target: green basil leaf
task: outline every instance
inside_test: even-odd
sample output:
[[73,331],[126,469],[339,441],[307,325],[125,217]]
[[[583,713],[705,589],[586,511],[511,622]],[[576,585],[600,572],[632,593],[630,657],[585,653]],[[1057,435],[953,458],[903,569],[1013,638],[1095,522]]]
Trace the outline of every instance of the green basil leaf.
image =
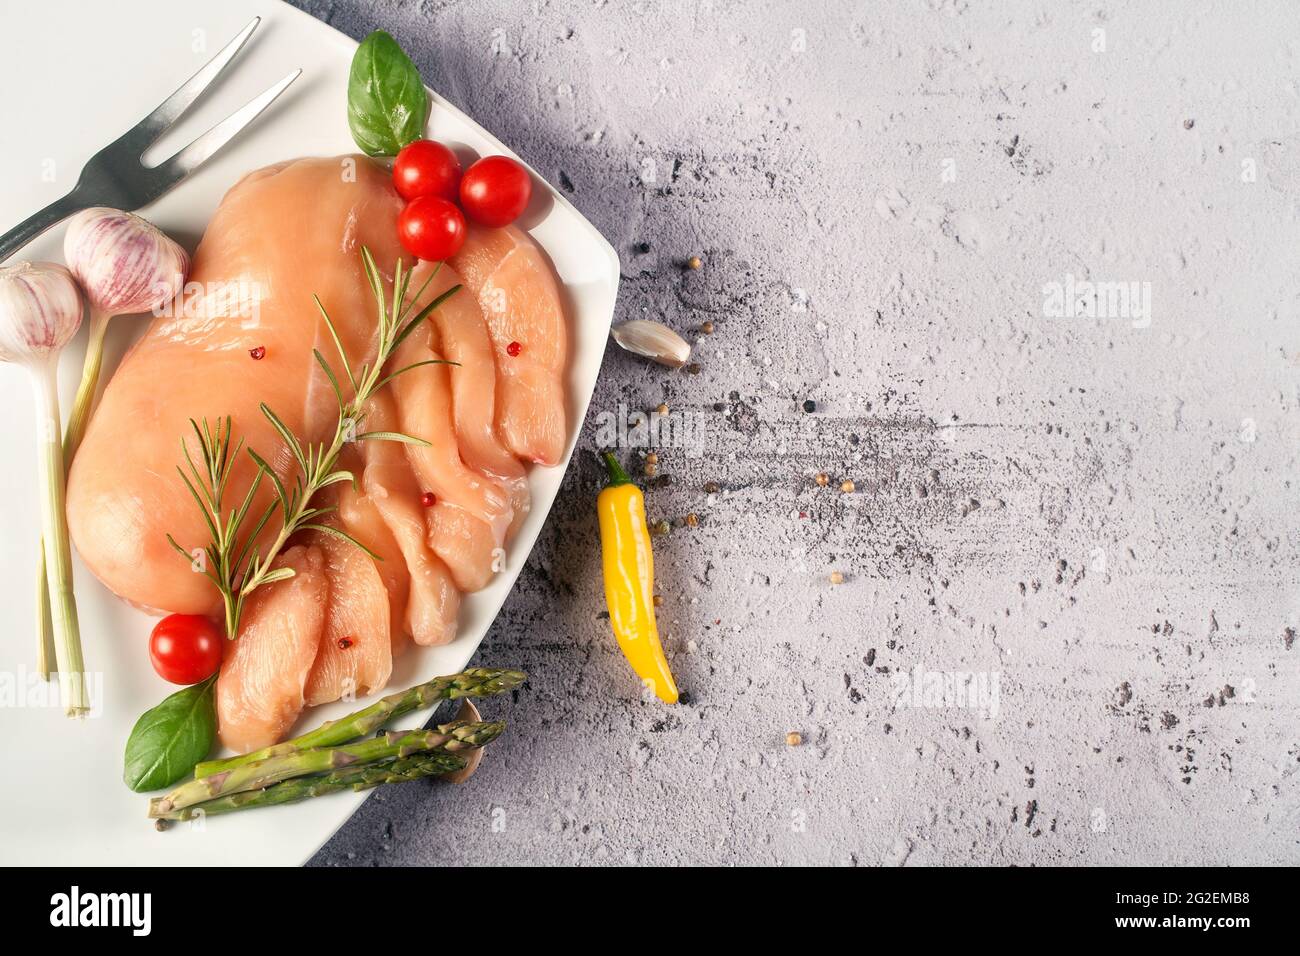
[[128,739],[125,751],[124,781],[133,792],[144,792],[164,788],[180,780],[192,771],[195,765],[210,754],[216,734],[215,689],[216,674],[205,681],[174,693],[139,718]]
[[374,31],[361,42],[352,61],[349,79],[347,113],[350,130],[357,145],[367,154],[373,156],[394,156],[403,147],[423,135],[429,111],[429,98],[417,69],[392,36],[382,31]]

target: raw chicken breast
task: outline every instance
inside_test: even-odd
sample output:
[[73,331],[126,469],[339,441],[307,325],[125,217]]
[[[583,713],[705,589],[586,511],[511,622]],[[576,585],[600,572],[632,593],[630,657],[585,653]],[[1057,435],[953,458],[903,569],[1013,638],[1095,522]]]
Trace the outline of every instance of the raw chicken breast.
[[[460,597],[448,567],[429,547],[425,508],[421,502],[421,492],[412,472],[402,445],[384,441],[366,441],[363,448],[365,463],[363,490],[390,529],[402,553],[409,576],[409,594],[403,620],[415,643],[426,646],[449,643],[455,636]],[[363,429],[367,431],[393,431],[398,429],[397,415],[390,391],[378,392],[368,403]]]
[[[318,519],[355,537],[382,560],[320,529],[299,533],[275,562],[295,576],[257,590],[245,606],[239,634],[228,649],[215,690],[222,743],[242,753],[282,740],[305,706],[378,691],[391,677],[393,656],[410,641],[433,646],[454,639],[462,591],[482,589],[499,569],[505,544],[530,507],[524,462],[558,463],[566,444],[567,326],[551,264],[526,234],[512,227],[495,230],[472,228],[463,251],[437,273],[420,299],[424,303],[460,281],[465,287],[431,314],[394,355],[388,371],[443,356],[460,365],[426,365],[405,372],[368,401],[360,431],[400,431],[424,439],[428,447],[373,440],[345,447],[338,464],[358,480],[329,486],[313,504],[336,507]],[[142,607],[211,615],[221,610],[216,588],[169,547],[168,532],[187,550],[209,544],[205,521],[177,473],[182,437],[198,455],[189,420],[233,420],[235,437],[267,459],[286,485],[296,479],[296,462],[258,406],[264,401],[305,444],[325,442],[336,428],[336,397],[312,353],[319,349],[347,385],[335,344],[312,299],[315,294],[333,319],[354,370],[375,358],[375,302],[361,263],[360,247],[369,246],[391,294],[391,268],[401,256],[395,223],[402,207],[385,168],[363,156],[286,162],[248,175],[228,192],[196,250],[188,294],[170,314],[155,318],[109,383],[68,478],[68,513],[72,537],[88,568],[115,593]],[[240,453],[225,491],[227,509],[242,500],[255,473],[252,460]],[[272,501],[273,483],[264,482],[250,512],[256,516]],[[431,266],[420,265],[408,289],[417,291]],[[261,534],[264,547],[280,525],[276,517]]]
[[373,500],[364,488],[364,462],[360,453],[347,445],[340,456],[340,467],[351,472],[357,478],[358,488],[347,482],[331,486],[327,491],[335,491],[339,518],[345,530],[381,559],[374,564],[388,595],[391,654],[395,657],[404,651],[409,643],[410,637],[405,618],[410,586],[410,577],[404,556],[393,533]]
[[434,554],[441,558],[450,572],[456,587],[465,592],[475,592],[487,586],[493,576],[500,569],[504,550],[495,541],[485,524],[471,513],[455,505],[440,501],[429,510],[427,539]]
[[354,544],[321,532],[312,532],[307,539],[325,555],[325,571],[329,584],[329,601],[317,655],[306,684],[305,695],[307,704],[314,706],[343,698],[351,700],[384,687],[393,668],[389,627],[389,598],[373,559]]
[[[315,346],[338,368],[336,353],[311,297],[316,292],[334,319],[354,364],[374,355],[374,302],[362,268],[359,245],[367,244],[380,264],[389,269],[401,253],[394,224],[402,205],[382,167],[363,157],[300,160],[251,173],[231,189],[214,215],[196,253],[189,286],[203,292],[183,302],[174,315],[155,318],[110,381],[71,469],[67,498],[70,533],[85,564],[115,593],[143,607],[209,615],[219,610],[219,596],[206,577],[193,571],[167,544],[169,531],[188,551],[208,544],[204,519],[177,474],[182,436],[198,454],[188,419],[233,417],[235,434],[268,459],[287,482],[294,468],[286,448],[257,406],[265,401],[296,434],[309,441],[322,441],[336,422],[336,404],[327,380],[311,355]],[[251,461],[241,453],[230,482],[227,501],[240,502],[255,471]],[[254,514],[272,500],[271,482],[263,482]]]
[[216,705],[220,738],[224,745],[242,753],[278,742],[298,717],[305,703],[305,690],[317,653],[330,596],[325,557],[318,548],[296,546],[284,551],[274,566],[294,568],[294,577],[259,588],[247,599],[238,637],[229,644],[216,687]]
[[[496,549],[502,548],[512,516],[509,500],[502,487],[466,465],[461,459],[452,422],[450,381],[446,365],[426,365],[403,373],[392,383],[402,432],[429,442],[429,447],[405,445],[406,455],[423,493],[433,493],[437,502],[428,509],[429,545],[450,569],[457,586],[464,591],[476,591],[487,585],[494,572]],[[421,333],[414,333],[403,343],[393,361],[401,366],[440,358],[421,341]]]
[[475,295],[486,320],[496,356],[497,380],[495,421],[498,434],[509,449],[523,461],[552,465],[561,460],[567,443],[566,404],[564,377],[567,373],[568,329],[554,273],[541,250],[526,233],[513,226],[493,230],[471,226],[463,248],[449,261]]
[[[524,468],[499,439],[495,430],[495,402],[496,372],[491,340],[476,297],[469,288],[462,288],[443,303],[429,317],[437,337],[424,336],[420,341],[437,342],[444,359],[458,364],[449,369],[452,393],[452,408],[457,441],[461,456],[467,465],[498,482],[507,492],[513,513],[509,533],[516,529],[530,508],[530,495]],[[412,279],[412,286],[419,290],[428,281],[427,293],[421,299],[426,302],[463,281],[447,264],[420,263]]]

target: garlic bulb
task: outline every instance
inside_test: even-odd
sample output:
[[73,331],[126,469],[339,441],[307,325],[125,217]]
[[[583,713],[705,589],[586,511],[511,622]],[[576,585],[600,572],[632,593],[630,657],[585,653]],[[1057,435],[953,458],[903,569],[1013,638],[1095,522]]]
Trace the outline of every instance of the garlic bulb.
[[611,333],[616,343],[626,350],[653,360],[663,365],[676,368],[685,364],[689,358],[691,349],[689,344],[677,333],[661,323],[648,320],[632,320],[614,327]]
[[127,212],[98,206],[84,211],[70,218],[64,244],[65,258],[90,302],[90,330],[83,370],[65,435],[65,449],[70,461],[84,436],[96,394],[102,360],[104,336],[108,322],[113,316],[159,309],[171,302],[184,286],[191,262],[183,249],[148,221]]
[[0,268],[0,361],[26,364],[35,359],[42,360],[58,353],[75,335],[81,324],[83,308],[80,293],[70,271],[58,264],[24,262],[17,266]]
[[0,360],[26,365],[36,394],[36,432],[44,551],[41,558],[41,586],[43,595],[38,616],[41,629],[40,670],[45,678],[57,666],[62,698],[69,716],[83,716],[89,708],[71,567],[70,547],[65,508],[65,472],[57,386],[57,361],[60,352],[76,333],[82,321],[82,298],[68,269],[49,263],[24,263],[15,267],[0,268]]
[[105,207],[97,207],[83,211],[70,219],[64,241],[65,259],[85,291],[93,308],[110,316],[145,312],[166,306],[182,288],[190,266],[189,257],[182,248],[151,223],[130,213]]

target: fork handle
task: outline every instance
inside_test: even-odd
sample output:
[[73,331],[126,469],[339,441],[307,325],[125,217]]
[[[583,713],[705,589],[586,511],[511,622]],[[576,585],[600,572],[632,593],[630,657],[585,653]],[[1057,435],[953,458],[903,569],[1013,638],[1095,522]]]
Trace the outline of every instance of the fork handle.
[[45,207],[0,237],[0,264],[4,261],[46,231],[79,211],[92,207],[96,204],[78,188],[74,188],[71,192]]

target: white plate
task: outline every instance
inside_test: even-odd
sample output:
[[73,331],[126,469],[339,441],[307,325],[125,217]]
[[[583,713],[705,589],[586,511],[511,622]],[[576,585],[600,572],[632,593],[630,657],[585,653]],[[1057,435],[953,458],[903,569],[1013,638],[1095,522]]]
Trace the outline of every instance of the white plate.
[[[231,70],[149,156],[165,156],[297,66],[305,73],[274,106],[212,162],[142,213],[192,248],[223,194],[245,171],[300,155],[331,155],[354,151],[345,118],[346,80],[355,42],[289,6],[248,0],[212,4],[183,0],[137,0],[129,5],[53,0],[6,2],[0,8],[0,32],[6,39],[0,63],[0,86],[9,91],[0,154],[0,232],[72,188],[84,160],[143,116],[207,60],[255,14],[264,21]],[[145,650],[153,620],[123,605],[78,564],[76,584],[87,667],[104,675],[102,714],[74,723],[60,709],[0,705],[0,863],[129,864],[296,864],[306,860],[357,807],[364,795],[342,795],[212,820],[203,830],[183,825],[158,834],[144,816],[145,797],[130,793],[121,781],[123,745],[138,714],[175,689],[155,676]],[[38,531],[32,402],[25,371],[0,365],[0,447],[7,449],[0,475],[4,533],[0,537],[0,672],[13,679],[31,671],[35,652],[33,575]],[[536,202],[529,230],[553,260],[566,292],[573,343],[570,383],[570,455],[599,371],[617,291],[619,265],[612,247],[552,188]],[[442,649],[414,649],[394,675],[395,686],[459,670],[469,661],[508,593],[550,510],[565,470],[560,467],[532,469],[533,509],[509,550],[505,572],[462,604],[459,639]],[[510,152],[488,133],[435,94],[428,134],[485,153]],[[109,327],[109,369],[144,322],[124,317]],[[62,228],[56,228],[12,259],[61,259]],[[78,376],[84,335],[65,355],[60,379],[66,412]],[[340,704],[314,710],[312,720],[336,717],[351,707]]]

